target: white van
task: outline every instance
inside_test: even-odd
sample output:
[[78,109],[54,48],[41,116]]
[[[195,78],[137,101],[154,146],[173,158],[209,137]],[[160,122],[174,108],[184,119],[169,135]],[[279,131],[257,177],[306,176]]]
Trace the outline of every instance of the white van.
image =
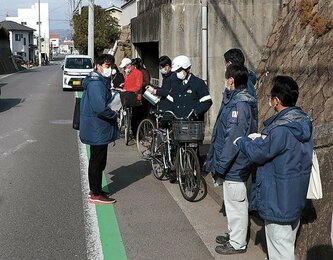
[[91,58],[87,55],[67,55],[65,58],[64,64],[62,65],[63,73],[63,90],[83,90],[82,83],[83,79],[92,71],[93,71],[93,63]]

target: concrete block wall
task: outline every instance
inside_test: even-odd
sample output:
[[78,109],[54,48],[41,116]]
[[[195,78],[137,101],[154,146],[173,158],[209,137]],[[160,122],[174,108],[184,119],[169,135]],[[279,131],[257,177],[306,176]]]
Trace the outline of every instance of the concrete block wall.
[[16,69],[11,58],[12,54],[9,46],[9,42],[7,41],[0,40],[0,74],[7,74],[16,71]]
[[[223,56],[224,52],[233,47],[237,47],[243,50],[247,60],[246,65],[253,70],[258,66],[261,56],[263,50],[274,25],[281,15],[283,5],[283,1],[267,0],[260,1],[236,0],[237,1],[223,0],[219,1],[211,0],[208,3],[208,84],[214,103],[207,116],[207,131],[209,135],[214,124],[220,106],[222,94],[224,90],[224,60]],[[183,53],[192,59],[192,72],[200,77],[202,73],[201,68],[202,56],[201,45],[202,41],[201,36],[201,5],[200,1],[190,0],[175,0],[170,4],[166,4],[162,6],[161,11],[160,34],[160,55],[164,54],[174,57]]]

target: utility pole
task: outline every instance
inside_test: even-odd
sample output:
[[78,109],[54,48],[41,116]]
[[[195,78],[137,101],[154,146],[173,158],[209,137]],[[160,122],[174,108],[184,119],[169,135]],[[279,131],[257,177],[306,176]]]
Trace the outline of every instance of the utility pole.
[[88,9],[89,10],[88,15],[88,54],[94,61],[94,0],[89,0]]
[[38,35],[38,52],[39,66],[43,65],[42,64],[41,57],[41,27],[40,12],[40,0],[38,0],[38,26],[39,30]]

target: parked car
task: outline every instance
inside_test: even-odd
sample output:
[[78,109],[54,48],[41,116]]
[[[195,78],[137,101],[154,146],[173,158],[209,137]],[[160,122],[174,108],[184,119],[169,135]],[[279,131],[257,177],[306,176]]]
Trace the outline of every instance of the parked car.
[[92,71],[93,71],[93,63],[91,58],[87,55],[68,55],[65,58],[63,66],[62,64],[63,74],[63,90],[83,90],[82,83],[83,79]]

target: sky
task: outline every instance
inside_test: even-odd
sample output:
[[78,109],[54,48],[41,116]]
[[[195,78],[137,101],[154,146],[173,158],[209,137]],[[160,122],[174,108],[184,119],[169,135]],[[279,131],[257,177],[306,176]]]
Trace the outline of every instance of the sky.
[[[70,18],[71,20],[70,9],[69,0],[40,0],[41,3],[49,3],[50,27],[50,31],[57,29],[64,29],[66,30],[70,29]],[[17,16],[17,9],[29,9],[33,4],[38,3],[38,0],[0,0],[0,21],[5,20],[6,15],[11,16]],[[120,0],[112,0],[114,1],[106,0],[95,0],[95,4],[103,7],[104,8],[109,7],[111,3],[116,6],[120,7],[124,3]],[[89,0],[82,0],[83,5],[87,5]]]

